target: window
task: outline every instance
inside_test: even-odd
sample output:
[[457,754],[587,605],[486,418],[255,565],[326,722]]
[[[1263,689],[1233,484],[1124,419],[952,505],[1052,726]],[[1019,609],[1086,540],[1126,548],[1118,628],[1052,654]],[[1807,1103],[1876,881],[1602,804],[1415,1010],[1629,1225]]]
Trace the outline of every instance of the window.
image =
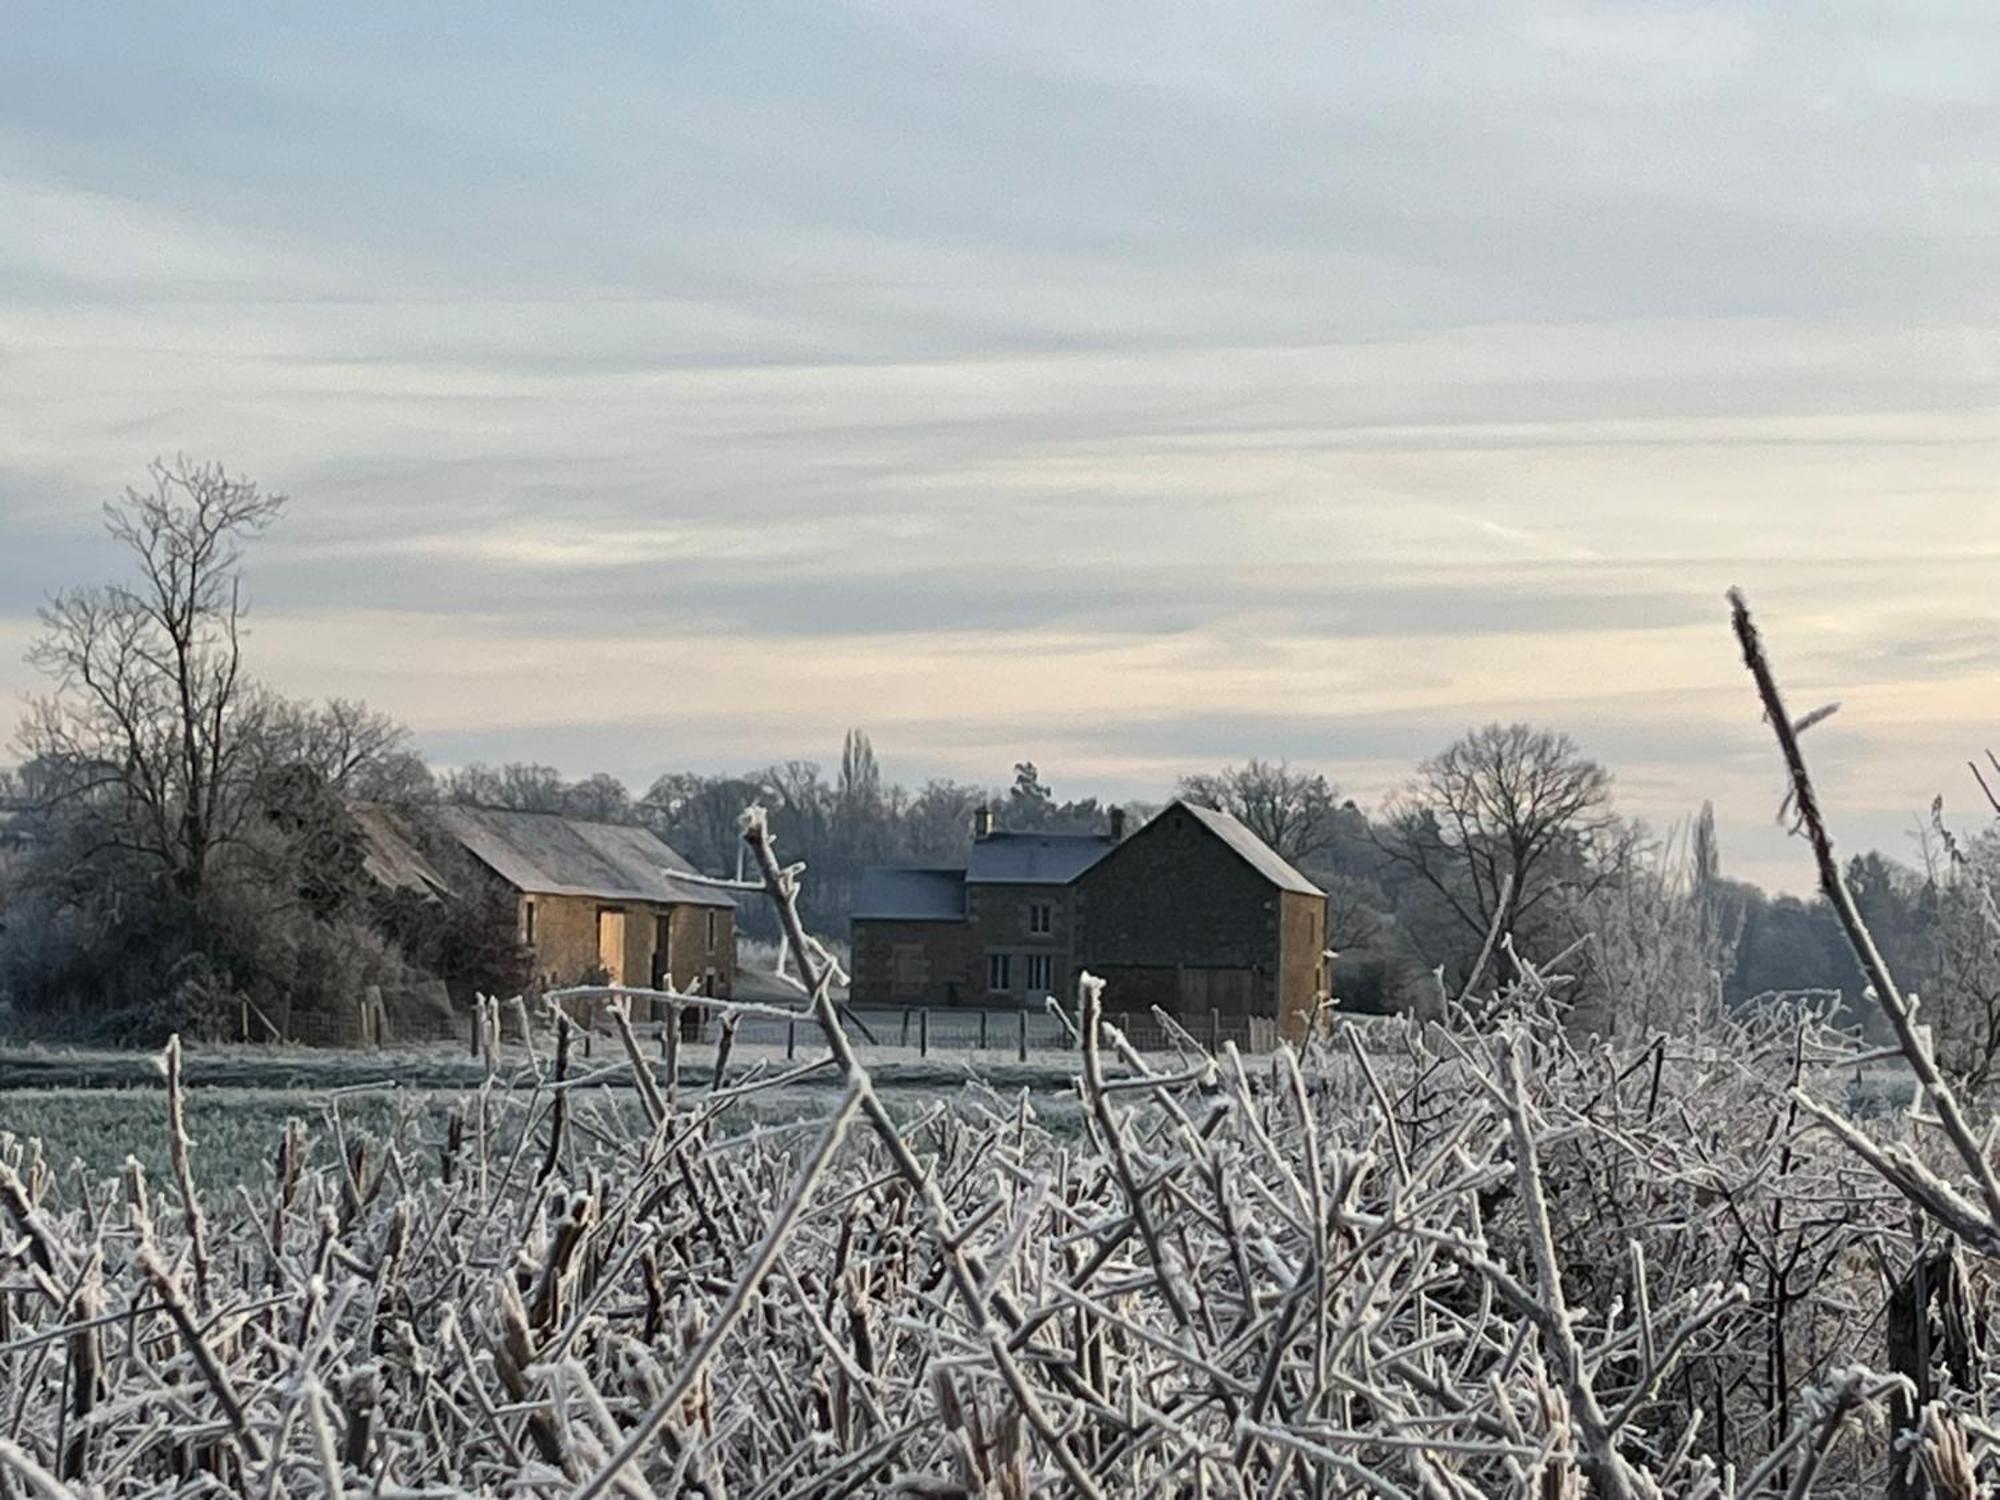
[[988,991],[1003,992],[1011,989],[1011,956],[1004,953],[991,953],[988,958]]
[[535,903],[531,898],[523,903],[523,922],[522,931],[524,944],[530,946],[534,945],[536,933],[536,910]]
[[1053,984],[1053,956],[1045,953],[1037,953],[1026,956],[1026,984],[1028,991],[1032,993],[1049,991]]
[[706,951],[712,955],[715,951],[717,943],[718,923],[718,914],[713,910],[706,912]]
[[1046,902],[1030,903],[1028,910],[1028,929],[1031,935],[1046,935],[1052,931],[1052,905]]

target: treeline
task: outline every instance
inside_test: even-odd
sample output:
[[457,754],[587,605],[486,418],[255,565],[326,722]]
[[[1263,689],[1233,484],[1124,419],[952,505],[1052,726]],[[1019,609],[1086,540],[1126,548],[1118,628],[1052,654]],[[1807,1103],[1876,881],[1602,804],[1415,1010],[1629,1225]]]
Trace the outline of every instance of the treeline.
[[[877,863],[962,863],[979,806],[1010,830],[1102,831],[1110,811],[1095,798],[1066,799],[1025,759],[996,787],[939,779],[909,789],[886,779],[868,734],[850,730],[833,767],[792,759],[727,775],[671,770],[637,791],[607,773],[571,779],[542,763],[430,769],[402,726],[358,703],[292,701],[258,684],[242,655],[242,547],[280,517],[286,501],[212,466],[155,465],[151,484],[106,507],[107,530],[133,564],[127,582],[55,596],[30,654],[50,689],[31,703],[21,738],[23,769],[0,794],[0,1004],[148,1035],[256,1004],[338,1005],[362,986],[436,974],[460,989],[509,990],[527,974],[511,910],[443,848],[430,851],[473,897],[444,904],[383,895],[367,877],[353,803],[456,801],[644,825],[711,874],[736,870],[740,811],[764,805],[781,847],[808,865],[805,916],[819,932],[843,937],[862,870]],[[1260,760],[1184,777],[1176,794],[1229,810],[1328,891],[1336,992],[1356,1010],[1420,1009],[1534,973],[1551,973],[1581,1023],[1601,1029],[1679,1029],[1773,991],[1840,990],[1858,1021],[1860,975],[1824,902],[1768,895],[1726,876],[1707,809],[1676,829],[1650,830],[1616,811],[1611,773],[1554,729],[1496,724],[1473,730],[1421,763],[1397,791],[1365,810],[1320,771]],[[2000,947],[1987,883],[1999,859],[1991,836],[1960,847],[1939,829],[1918,867],[1868,853],[1849,872],[1863,910],[1960,1071],[1985,1078],[2000,1050]],[[769,916],[754,902],[745,919],[752,933]],[[1128,806],[1134,826],[1154,809]]]

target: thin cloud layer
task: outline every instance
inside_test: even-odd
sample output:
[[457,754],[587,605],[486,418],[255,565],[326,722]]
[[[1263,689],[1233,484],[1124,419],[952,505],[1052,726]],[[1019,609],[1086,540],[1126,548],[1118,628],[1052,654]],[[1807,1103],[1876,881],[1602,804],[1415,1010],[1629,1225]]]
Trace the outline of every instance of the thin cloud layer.
[[1032,753],[1065,790],[1159,797],[1180,771],[1255,754],[1289,754],[1372,796],[1471,722],[1524,715],[1563,725],[1619,770],[1625,803],[1661,821],[1715,797],[1732,866],[1795,887],[1805,868],[1771,821],[1775,787],[1718,602],[1728,584],[1748,587],[1798,694],[1848,703],[1814,738],[1855,840],[1892,843],[1986,737],[2000,671],[1995,652],[1995,102],[1983,74],[2000,18],[1962,9],[1699,5],[1643,11],[1577,3],[1161,10],[1142,28],[1048,7],[881,5],[629,12],[591,22],[505,5],[462,20],[386,7],[244,27],[222,8],[137,15],[112,32],[63,7],[29,7],[0,69],[0,691],[32,686],[18,659],[42,593],[114,565],[93,534],[97,505],[162,451],[219,456],[298,502],[253,564],[259,662],[292,691],[361,693],[408,719],[441,758],[522,756],[629,776],[827,751],[851,722],[870,726],[896,774],[994,777]]

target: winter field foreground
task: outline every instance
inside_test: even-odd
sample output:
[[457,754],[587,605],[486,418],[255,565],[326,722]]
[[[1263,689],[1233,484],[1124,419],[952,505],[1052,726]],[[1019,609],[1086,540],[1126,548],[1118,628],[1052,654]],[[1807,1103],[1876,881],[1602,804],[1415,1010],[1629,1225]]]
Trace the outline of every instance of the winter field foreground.
[[[1364,1050],[1343,1026],[1294,1057],[1141,1059],[1101,1024],[1088,1050],[924,1104],[906,1090],[887,1135],[860,1113],[876,1086],[857,1065],[812,1090],[769,1063],[716,1090],[692,1057],[671,1087],[644,1055],[523,1059],[492,1078],[437,1077],[471,1060],[437,1055],[418,1095],[323,1079],[340,1109],[312,1127],[245,1110],[238,1056],[201,1056],[212,1083],[156,1079],[150,1089],[13,1089],[0,1192],[14,1243],[0,1328],[0,1383],[16,1416],[0,1458],[15,1493],[168,1493],[185,1484],[280,1493],[1035,1494],[1569,1494],[1881,1494],[1889,1469],[1902,1267],[1935,1244],[1876,1170],[1814,1119],[1848,1111],[1857,1047],[1806,1007],[1777,1008],[1703,1042],[1575,1047],[1550,1014],[1516,994],[1513,1021],[1398,1027],[1394,1049]],[[99,1184],[20,1139],[14,1106],[73,1109],[62,1150],[107,1127],[94,1108],[144,1109],[156,1164]],[[1901,1458],[1943,1464],[1983,1435],[1983,1369],[1936,1381],[1929,1436]],[[1899,1112],[1865,1122],[1871,1141],[1931,1158],[1934,1134]],[[1985,1265],[1939,1261],[1930,1295],[1985,1299]]]
[[[324,1151],[347,1131],[395,1143],[411,1173],[436,1173],[454,1116],[472,1108],[481,1089],[531,1088],[546,1066],[517,1043],[502,1047],[493,1076],[462,1047],[433,1045],[373,1052],[222,1045],[187,1049],[183,1061],[191,1165],[198,1187],[222,1191],[269,1180],[275,1149],[288,1121],[301,1121]],[[45,1168],[93,1185],[117,1177],[131,1155],[155,1178],[168,1170],[164,1081],[158,1056],[126,1050],[0,1049],[0,1132],[42,1146]],[[1009,1095],[1027,1089],[1039,1117],[1057,1133],[1074,1135],[1081,1127],[1072,1053],[1032,1052],[1026,1065],[1010,1057],[918,1056],[914,1049],[883,1048],[871,1057],[872,1077],[899,1117],[940,1100],[954,1100],[971,1083]],[[758,1089],[717,1119],[717,1129],[733,1132],[757,1123],[782,1124],[822,1117],[839,1088],[838,1075],[824,1069],[783,1085]],[[647,1126],[628,1065],[621,1059],[587,1086],[592,1103],[627,1134]],[[726,1083],[735,1087],[797,1066],[781,1045],[732,1048]],[[689,1095],[706,1091],[715,1079],[715,1047],[687,1046],[679,1059],[679,1085]],[[596,1038],[597,1058],[609,1041]]]

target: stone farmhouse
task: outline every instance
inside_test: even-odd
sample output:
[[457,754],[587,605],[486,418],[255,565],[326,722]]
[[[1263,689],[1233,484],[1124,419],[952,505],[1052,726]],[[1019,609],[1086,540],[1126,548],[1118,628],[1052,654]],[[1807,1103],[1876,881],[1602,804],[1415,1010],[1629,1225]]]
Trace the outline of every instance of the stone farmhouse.
[[470,860],[472,867],[506,887],[516,898],[521,942],[532,952],[536,974],[550,987],[604,975],[610,983],[649,988],[675,987],[727,998],[736,981],[735,904],[728,893],[686,878],[696,873],[681,855],[644,828],[582,821],[554,814],[449,805],[406,811],[371,805],[352,809],[363,834],[367,871],[384,886],[443,896],[450,887],[423,850],[431,839],[443,838]]
[[1325,983],[1326,895],[1230,814],[1178,801],[1128,837],[1118,810],[1103,836],[996,832],[989,810],[978,813],[972,854],[965,867],[877,868],[864,872],[852,918],[852,1004],[867,1006],[1037,1007],[1048,994],[1070,1000],[1078,971],[1087,970],[1108,981],[1107,1005],[1124,1012],[1156,1006],[1184,1018],[1275,1019],[1287,1036],[1300,1034]]

